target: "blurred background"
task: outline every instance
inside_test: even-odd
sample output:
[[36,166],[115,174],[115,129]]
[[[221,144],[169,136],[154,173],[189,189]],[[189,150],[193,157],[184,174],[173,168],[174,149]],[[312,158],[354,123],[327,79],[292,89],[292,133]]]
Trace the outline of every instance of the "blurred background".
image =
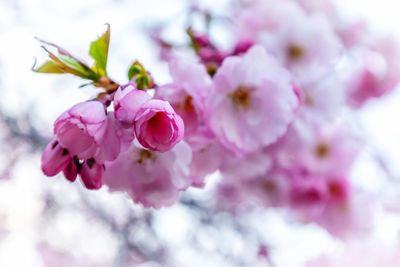
[[[370,237],[350,242],[335,239],[317,226],[292,223],[284,219],[280,211],[272,209],[256,211],[242,219],[223,213],[213,214],[196,204],[208,201],[219,177],[210,177],[205,189],[190,189],[179,204],[156,211],[143,209],[132,203],[124,194],[111,194],[105,189],[94,192],[85,191],[79,183],[72,184],[60,177],[48,178],[40,172],[40,152],[51,136],[53,121],[61,113],[74,104],[95,96],[94,88],[87,87],[77,89],[83,82],[71,76],[56,76],[33,73],[31,69],[36,59],[42,62],[46,55],[35,37],[53,42],[86,59],[88,44],[105,29],[105,22],[111,25],[112,33],[108,67],[110,76],[121,82],[126,82],[125,72],[133,59],[139,59],[160,83],[169,81],[167,66],[159,61],[155,46],[148,37],[149,29],[156,24],[170,24],[169,38],[179,40],[185,38],[182,30],[186,19],[185,12],[194,1],[180,0],[85,0],[0,0],[0,267],[33,267],[180,266],[266,266],[289,267],[303,266],[308,261],[321,255],[338,255],[347,250],[362,254],[361,243],[397,256],[399,261],[400,217],[395,211],[400,212],[400,187],[391,186],[384,177],[400,182],[400,128],[399,124],[400,104],[400,91],[396,90],[378,101],[370,103],[358,113],[369,144],[379,156],[380,167],[368,157],[361,157],[354,170],[356,180],[372,193],[385,196]],[[351,0],[340,3],[344,12],[352,16],[365,18],[376,30],[397,35],[400,31],[399,3],[394,0],[367,1]],[[196,3],[223,16],[230,2],[205,0]]]

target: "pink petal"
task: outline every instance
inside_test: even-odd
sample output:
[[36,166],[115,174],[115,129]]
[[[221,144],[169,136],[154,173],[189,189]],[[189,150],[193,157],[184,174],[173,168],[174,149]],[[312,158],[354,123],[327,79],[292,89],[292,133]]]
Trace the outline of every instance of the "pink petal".
[[41,161],[42,164],[41,167],[45,175],[50,176],[54,176],[63,170],[68,164],[71,159],[71,156],[68,151],[62,147],[56,139],[52,139],[46,147],[42,154]]
[[105,120],[106,118],[105,108],[103,104],[101,102],[97,101],[90,101],[86,102],[80,103],[74,106],[69,110],[69,114],[73,117],[78,118],[84,123],[96,124],[101,122]]
[[82,167],[82,169],[80,173],[81,179],[87,189],[92,190],[96,190],[101,188],[103,184],[103,178],[104,166],[97,163],[93,160],[90,159],[85,161]]

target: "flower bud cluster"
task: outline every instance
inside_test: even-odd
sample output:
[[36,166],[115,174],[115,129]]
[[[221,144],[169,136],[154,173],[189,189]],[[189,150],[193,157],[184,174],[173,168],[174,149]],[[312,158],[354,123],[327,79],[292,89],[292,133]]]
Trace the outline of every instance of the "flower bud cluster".
[[[42,154],[42,170],[48,176],[54,176],[61,172],[71,182],[75,181],[78,175],[87,189],[100,189],[104,183],[107,172],[107,166],[118,159],[123,152],[129,150],[131,146],[136,146],[142,150],[139,161],[145,161],[150,155],[171,150],[181,141],[184,135],[184,125],[182,120],[167,101],[152,98],[147,92],[137,89],[133,83],[129,83],[116,91],[113,97],[114,111],[108,111],[101,101],[93,100],[77,104],[62,114],[54,123],[54,136]],[[132,144],[136,139],[137,145]]]

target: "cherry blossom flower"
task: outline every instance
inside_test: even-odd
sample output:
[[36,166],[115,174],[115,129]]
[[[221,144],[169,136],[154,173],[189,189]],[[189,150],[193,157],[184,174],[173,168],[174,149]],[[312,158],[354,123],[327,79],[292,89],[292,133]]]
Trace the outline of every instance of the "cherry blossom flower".
[[356,108],[361,106],[370,99],[380,97],[392,91],[399,82],[400,65],[399,61],[400,55],[399,42],[390,38],[385,38],[378,40],[367,48],[354,51],[353,56],[355,60],[349,71],[347,91],[349,104]]
[[172,149],[166,152],[162,153],[145,149],[135,145],[121,154],[116,160],[105,164],[105,182],[112,191],[124,191],[128,193],[134,201],[141,204],[145,207],[159,208],[163,206],[169,206],[176,202],[181,192],[185,190],[192,182],[189,176],[189,167],[191,160],[191,148],[184,142],[180,142]]
[[261,32],[277,32],[288,22],[288,18],[292,18],[304,15],[304,11],[300,8],[300,6],[293,1],[288,1],[284,0],[279,2],[272,0],[256,0],[249,3],[244,3],[239,11],[237,15],[236,24],[238,28],[239,35],[243,38],[246,38],[252,40],[256,40]]
[[333,120],[341,115],[345,111],[346,93],[344,89],[345,85],[344,79],[340,76],[339,72],[332,71],[329,75],[317,80],[304,83],[298,86],[301,91],[301,96],[302,104],[299,109],[298,117],[308,121],[311,123],[323,123],[328,120]]
[[155,93],[155,97],[168,101],[172,106],[176,112],[180,115],[184,122],[185,128],[185,137],[187,141],[191,136],[199,133],[205,126],[204,113],[206,106],[205,101],[211,93],[213,89],[212,81],[205,67],[201,64],[190,58],[176,57],[169,62],[169,67],[173,82],[162,86],[158,87]]
[[54,127],[55,136],[46,147],[42,155],[42,170],[48,176],[55,176],[62,171],[67,180],[74,182],[79,173],[84,184],[87,189],[99,189],[102,185],[103,163],[108,160],[114,160],[118,156],[124,145],[132,140],[124,138],[123,130],[120,124],[114,117],[114,112],[107,113],[102,103],[95,101],[90,101],[75,105],[70,109],[62,114],[56,121]]
[[289,21],[277,32],[272,33],[264,32],[260,35],[260,43],[264,45],[266,49],[275,55],[291,72],[295,78],[296,82],[309,82],[325,75],[332,69],[339,60],[341,55],[342,47],[340,40],[336,35],[332,27],[324,16],[313,15],[308,17],[302,16],[294,17]]
[[331,125],[311,124],[307,124],[301,121],[296,121],[290,128],[285,137],[281,139],[275,150],[275,157],[280,167],[292,169],[304,169],[310,172],[331,176],[338,176],[336,177],[346,176],[350,171],[357,156],[361,148],[361,143],[351,136],[351,132],[345,124],[339,122]]
[[114,101],[115,117],[120,121],[127,124],[132,124],[137,113],[141,106],[145,103],[151,99],[151,96],[143,90],[137,90],[135,83],[129,83],[120,87],[116,92],[114,96]]
[[284,69],[260,46],[255,46],[241,57],[233,56],[226,59],[214,77],[215,85],[215,92],[209,97],[207,114],[210,127],[223,145],[230,150],[237,154],[248,153],[273,143],[284,134],[294,115],[294,111],[298,104],[298,100],[294,91],[289,73]]
[[161,151],[163,152],[169,150],[182,140],[184,135],[184,123],[180,116],[176,114],[170,104],[166,101],[156,99],[152,99],[142,105],[135,116],[134,127],[135,134],[140,144],[146,148],[156,151]]
[[76,156],[80,159],[85,159],[94,158],[97,162],[101,163],[107,160],[113,160],[118,156],[121,146],[116,124],[112,113],[107,114],[103,104],[97,101],[88,101],[76,105],[64,113],[55,121],[54,128],[54,133],[60,145],[68,151],[72,155]]

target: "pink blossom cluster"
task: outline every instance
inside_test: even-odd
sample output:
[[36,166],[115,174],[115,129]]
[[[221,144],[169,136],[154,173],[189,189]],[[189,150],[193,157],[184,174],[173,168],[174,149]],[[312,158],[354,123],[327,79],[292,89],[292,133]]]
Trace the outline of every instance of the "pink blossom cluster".
[[[265,114],[273,114],[272,120],[263,124],[262,128],[244,124],[242,119],[236,131],[232,128],[224,133],[221,143],[237,156],[224,154],[219,169],[223,177],[217,192],[222,208],[235,211],[245,203],[255,203],[270,207],[289,208],[300,220],[319,224],[335,235],[353,234],[367,229],[371,224],[373,201],[352,185],[351,170],[363,146],[351,128],[351,121],[346,118],[363,106],[370,100],[390,93],[398,84],[400,77],[398,43],[394,40],[373,34],[363,21],[350,21],[342,16],[331,1],[243,1],[235,16],[237,43],[253,43],[262,49],[289,73],[289,79],[279,72],[279,82],[290,80],[299,103],[285,112],[269,111]],[[253,67],[264,75],[275,72],[273,68],[262,65],[266,63],[259,54],[249,63],[245,71],[234,73],[234,67],[226,76],[220,90],[224,90],[240,77],[248,74]],[[284,133],[270,143],[258,143],[250,150],[256,138],[246,139],[243,133],[251,129],[266,139],[278,122],[285,122],[285,116],[289,124],[283,124]],[[277,104],[281,107],[286,106],[273,97],[266,95],[262,101],[258,95],[252,99],[248,113],[257,111],[250,116],[255,122],[261,113],[256,107],[260,104],[267,109]],[[234,137],[235,133],[248,151],[234,149],[225,140],[226,136]],[[229,57],[224,60],[214,79],[217,92],[221,75]],[[218,131],[227,119],[222,118],[217,120],[214,132],[218,136]],[[241,57],[247,58],[254,47]],[[283,101],[285,96],[276,96]],[[237,114],[234,118],[243,118]],[[272,85],[265,84],[266,89]],[[235,125],[231,119],[230,126]],[[246,65],[244,60],[240,65]]]
[[[50,177],[62,172],[67,179],[72,182],[79,176],[87,189],[98,189],[108,181],[111,188],[123,188],[132,193],[134,199],[146,206],[158,206],[160,202],[164,203],[169,198],[175,198],[182,185],[175,182],[177,175],[185,171],[185,162],[191,159],[190,149],[185,154],[181,148],[186,146],[183,142],[177,145],[182,139],[184,135],[184,125],[182,120],[167,101],[152,98],[147,92],[137,89],[133,82],[119,88],[113,95],[114,111],[109,111],[101,101],[93,100],[77,104],[62,114],[54,123],[54,136],[42,154],[42,171]],[[179,161],[171,155],[178,154],[185,159]],[[158,198],[163,194],[167,195],[165,201]],[[186,175],[181,182],[185,184]],[[152,181],[148,173],[154,176]],[[143,180],[136,179],[136,174]],[[183,165],[182,167],[173,165]]]
[[109,94],[113,108],[97,100],[77,104],[59,117],[54,124],[54,137],[42,154],[42,169],[46,175],[53,176],[61,172],[72,182],[79,175],[87,189],[97,189],[104,185],[113,191],[124,191],[136,202],[146,207],[159,207],[171,205],[177,201],[181,192],[191,187],[203,187],[207,176],[217,172],[222,176],[215,195],[219,207],[233,212],[244,205],[255,202],[265,206],[291,209],[301,220],[315,222],[334,234],[338,235],[363,228],[370,217],[362,196],[352,184],[350,177],[352,168],[362,148],[346,116],[355,112],[369,100],[385,95],[395,88],[400,78],[399,50],[394,41],[374,35],[363,22],[346,20],[330,1],[318,1],[253,0],[241,2],[240,9],[232,13],[235,23],[232,28],[237,39],[229,51],[218,48],[210,34],[197,32],[193,28],[189,31],[191,55],[182,54],[173,45],[167,59],[172,82],[143,90],[136,86],[135,79]]

